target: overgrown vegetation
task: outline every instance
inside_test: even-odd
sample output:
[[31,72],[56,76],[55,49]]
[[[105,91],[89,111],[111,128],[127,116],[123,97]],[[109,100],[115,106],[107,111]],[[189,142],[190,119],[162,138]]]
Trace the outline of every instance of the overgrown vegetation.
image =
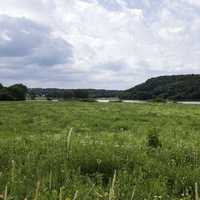
[[151,199],[178,200],[182,199],[193,200],[195,195],[195,183],[200,184],[200,125],[199,121],[200,115],[200,107],[188,105],[168,104],[108,104],[69,102],[17,102],[13,103],[1,102],[0,107],[0,197],[17,200],[27,199],[44,200],[58,199],[69,200],[77,199],[84,200],[132,200]]

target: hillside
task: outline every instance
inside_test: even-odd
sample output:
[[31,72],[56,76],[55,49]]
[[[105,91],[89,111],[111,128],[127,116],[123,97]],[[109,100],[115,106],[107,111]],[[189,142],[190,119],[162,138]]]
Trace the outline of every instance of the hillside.
[[180,75],[166,76],[162,76],[154,78],[152,78],[143,83],[125,91],[124,92],[121,96],[121,98],[126,99],[130,99],[147,100],[151,99],[160,98],[175,100],[189,100],[187,101],[194,100],[200,100],[200,75],[194,75],[190,74],[192,75]]

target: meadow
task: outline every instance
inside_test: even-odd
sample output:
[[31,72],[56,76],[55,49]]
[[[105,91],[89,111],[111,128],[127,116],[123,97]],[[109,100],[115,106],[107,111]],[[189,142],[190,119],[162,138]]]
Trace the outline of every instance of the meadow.
[[183,200],[198,199],[197,190],[194,186],[200,184],[200,105],[165,104],[151,103],[144,104],[112,103],[62,102],[50,102],[0,102],[0,199],[7,200],[104,200],[154,200],[158,199],[169,200]]

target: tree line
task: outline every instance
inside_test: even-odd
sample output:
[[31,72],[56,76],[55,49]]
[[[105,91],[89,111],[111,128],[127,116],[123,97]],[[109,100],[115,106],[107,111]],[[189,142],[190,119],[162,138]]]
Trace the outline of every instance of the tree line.
[[106,98],[117,97],[121,99],[140,100],[155,100],[155,99],[184,101],[188,100],[189,101],[200,101],[200,75],[183,75],[163,76],[152,78],[143,83],[132,88],[124,91],[114,90],[86,89],[72,89],[42,88],[28,88],[22,84],[16,84],[9,87],[5,87],[0,83],[0,100],[25,100],[27,96],[30,99],[34,99],[38,97],[44,97],[50,100],[53,99],[60,99],[64,100],[71,99],[85,99],[90,100],[97,98]]
[[0,82],[0,100],[10,101],[14,100],[13,101],[25,100],[26,99],[26,95],[28,91],[28,89],[25,85],[21,84],[15,84],[11,86],[7,87],[4,87]]
[[30,88],[28,93],[29,95],[32,99],[39,96],[40,97],[45,97],[48,99],[65,99],[63,100],[72,99],[86,99],[103,98],[118,97],[120,92],[121,91],[113,90],[94,89],[66,89],[48,88],[32,88],[31,90]]
[[103,98],[118,97],[120,91],[115,90],[87,89],[65,89],[49,88],[43,89],[45,88],[27,88],[25,85],[21,84],[15,84],[11,86],[7,87],[6,87],[1,84],[0,85],[0,100],[10,101],[14,101],[30,99],[32,100],[43,97],[49,100],[54,99],[60,99],[64,100],[71,99],[86,99]]

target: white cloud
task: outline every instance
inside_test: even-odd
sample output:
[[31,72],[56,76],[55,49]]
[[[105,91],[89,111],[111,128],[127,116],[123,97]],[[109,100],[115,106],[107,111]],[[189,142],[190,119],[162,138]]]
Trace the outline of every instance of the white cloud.
[[193,6],[200,6],[200,1],[198,0],[183,0],[184,3],[187,3]]
[[[28,65],[35,64],[43,71],[46,57],[51,61],[53,70],[48,71],[46,75],[41,72],[42,76],[37,76],[28,84],[38,85],[47,76],[52,76],[51,85],[55,84],[56,87],[80,87],[80,79],[86,79],[81,86],[86,87],[126,88],[142,81],[149,77],[158,75],[182,73],[200,73],[199,63],[200,45],[199,41],[200,27],[199,0],[163,0],[159,0],[155,2],[147,0],[59,0],[8,0],[0,3],[0,14],[15,17],[24,17],[48,27],[51,31],[51,37],[59,38],[60,41],[65,40],[73,46],[73,59],[70,64],[64,63],[53,63],[52,61],[57,59],[54,52],[55,48],[59,55],[63,55],[64,47],[60,48],[62,42],[56,42],[47,41],[37,49],[39,57],[34,56],[34,63],[30,58]],[[0,30],[0,43],[8,43],[12,38],[5,31]],[[1,71],[1,66],[6,64],[6,59],[0,61],[0,73]],[[4,71],[4,76],[0,75],[1,80],[6,81]],[[26,29],[20,31],[24,34],[28,34]],[[20,74],[27,73],[27,71],[20,70]],[[42,48],[51,50],[46,52]],[[44,86],[48,86],[48,82]]]

